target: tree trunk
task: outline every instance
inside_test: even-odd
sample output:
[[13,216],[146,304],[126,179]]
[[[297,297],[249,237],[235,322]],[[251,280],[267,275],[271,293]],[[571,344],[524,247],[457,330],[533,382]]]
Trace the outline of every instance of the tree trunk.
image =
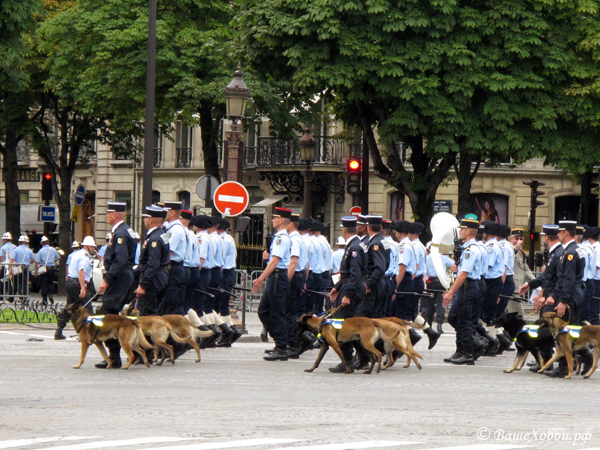
[[200,125],[202,136],[202,143],[204,155],[205,174],[215,176],[220,182],[221,180],[219,170],[219,159],[217,142],[218,134],[220,129],[219,125],[215,126],[215,122],[218,124],[220,120],[213,120],[213,103],[204,101],[199,109],[200,117]]
[[11,232],[13,239],[13,243],[16,243],[20,234],[20,199],[17,178],[17,143],[18,145],[17,133],[13,130],[6,131],[6,139],[3,154],[3,180],[5,184],[6,231]]
[[471,188],[472,184],[471,167],[473,160],[473,156],[467,152],[461,151],[458,162],[454,166],[458,182],[458,214],[463,216],[472,212],[471,203]]

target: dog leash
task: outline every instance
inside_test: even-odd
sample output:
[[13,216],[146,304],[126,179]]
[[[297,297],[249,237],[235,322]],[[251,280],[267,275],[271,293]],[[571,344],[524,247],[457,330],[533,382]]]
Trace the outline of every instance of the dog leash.
[[97,293],[89,299],[82,307],[84,308],[93,301],[95,301],[101,294],[102,293]]

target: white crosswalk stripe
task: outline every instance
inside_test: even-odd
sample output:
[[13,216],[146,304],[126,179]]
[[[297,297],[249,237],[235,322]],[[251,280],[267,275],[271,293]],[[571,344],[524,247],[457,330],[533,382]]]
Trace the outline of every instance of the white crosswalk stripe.
[[526,448],[533,447],[530,445],[521,445],[499,444],[479,444],[475,445],[459,446],[441,447],[425,450],[508,450],[515,449]]
[[421,444],[420,442],[404,441],[363,441],[365,442],[360,442],[336,444],[326,444],[310,446],[292,447],[283,447],[273,450],[348,450],[369,449],[389,447],[406,445],[417,444]]
[[77,436],[68,436],[66,437],[56,437],[38,438],[4,441],[0,441],[0,449],[5,449],[26,446],[44,443],[54,442],[71,441],[77,440],[92,439],[100,437],[98,436],[83,437]]
[[[160,447],[159,450],[206,450],[230,448],[269,445],[287,444],[304,441],[301,439],[286,439],[266,438],[264,439],[254,439],[234,441],[204,443],[176,446],[164,447]],[[155,446],[154,448],[142,449],[143,450],[156,450]]]
[[86,450],[108,448],[138,445],[156,443],[168,443],[189,440],[194,438],[163,437],[151,437],[147,438],[142,438],[123,440],[101,441],[96,442],[63,446],[52,447],[52,450]]

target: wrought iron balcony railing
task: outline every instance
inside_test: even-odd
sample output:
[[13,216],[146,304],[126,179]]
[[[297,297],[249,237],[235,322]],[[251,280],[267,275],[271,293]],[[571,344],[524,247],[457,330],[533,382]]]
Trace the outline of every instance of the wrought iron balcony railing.
[[[284,140],[268,137],[258,137],[258,147],[245,147],[245,166],[263,166],[304,165],[299,148],[294,140]],[[340,138],[324,138],[317,136],[316,140],[314,157],[312,161],[312,165],[343,165],[349,156],[362,156],[362,151],[359,146],[354,146]]]
[[153,167],[155,168],[159,168],[161,167],[162,159],[162,148],[154,148],[153,157]]
[[187,168],[191,167],[192,157],[192,149],[188,147],[181,147],[177,149],[177,154],[176,167],[183,168]]

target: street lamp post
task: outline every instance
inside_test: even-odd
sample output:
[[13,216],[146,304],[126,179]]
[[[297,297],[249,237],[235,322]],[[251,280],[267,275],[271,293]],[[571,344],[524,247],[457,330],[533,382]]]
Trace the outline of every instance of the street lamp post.
[[225,89],[227,115],[232,121],[230,130],[226,135],[226,140],[228,145],[225,172],[225,181],[232,181],[241,182],[242,174],[240,168],[240,161],[241,159],[239,143],[242,137],[242,132],[239,127],[238,121],[244,117],[245,106],[250,94],[250,90],[246,85],[242,79],[242,73],[239,66],[234,74],[234,77]]
[[311,128],[305,127],[303,136],[300,138],[299,142],[302,160],[304,160],[306,164],[306,170],[303,171],[304,183],[303,213],[305,217],[310,217],[312,209],[311,188],[311,184],[312,176],[310,168],[311,168],[311,164],[314,158],[314,153],[316,140],[311,133]]

